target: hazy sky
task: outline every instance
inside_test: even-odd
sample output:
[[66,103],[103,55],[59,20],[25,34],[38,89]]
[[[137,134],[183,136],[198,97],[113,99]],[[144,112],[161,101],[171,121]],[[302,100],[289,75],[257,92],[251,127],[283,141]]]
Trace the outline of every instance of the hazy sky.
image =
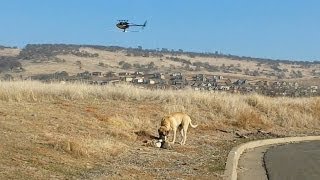
[[[320,0],[314,0],[198,0],[98,0],[0,0],[0,45],[24,47],[27,43],[63,43],[105,45],[115,45],[129,47],[158,48],[181,49],[190,51],[207,52],[219,51],[227,54],[278,59],[301,60],[320,60]],[[115,28],[115,24],[118,19],[127,19],[136,23],[142,23],[148,19],[148,24],[144,31],[137,33],[123,33]]]

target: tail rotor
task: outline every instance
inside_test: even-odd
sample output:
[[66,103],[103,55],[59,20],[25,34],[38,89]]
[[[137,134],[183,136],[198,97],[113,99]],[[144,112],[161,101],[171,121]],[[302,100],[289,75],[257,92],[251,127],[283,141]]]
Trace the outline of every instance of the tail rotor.
[[147,19],[142,26],[142,28],[145,28],[147,24]]

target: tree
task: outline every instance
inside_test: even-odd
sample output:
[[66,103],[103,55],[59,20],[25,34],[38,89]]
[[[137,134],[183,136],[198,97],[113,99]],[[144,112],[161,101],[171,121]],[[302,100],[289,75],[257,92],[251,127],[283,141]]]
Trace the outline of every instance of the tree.
[[154,62],[150,62],[148,65],[149,70],[150,69],[154,69],[155,67],[155,63]]
[[166,48],[162,48],[161,51],[164,52],[168,52],[170,51]]
[[135,63],[134,62],[133,67],[137,68],[141,68],[141,65],[139,63]]
[[14,79],[12,75],[8,74],[5,74],[4,79],[5,80],[10,81]]
[[124,62],[126,63],[122,64],[122,69],[129,69],[133,66],[131,64]]
[[249,69],[247,67],[244,71],[245,75],[249,75],[250,73]]
[[260,75],[258,70],[254,70],[252,74],[254,76],[259,76]]
[[82,62],[80,61],[76,61],[76,65],[79,66],[80,71],[82,68]]
[[286,78],[286,76],[284,72],[280,72],[277,77],[278,79],[282,79]]

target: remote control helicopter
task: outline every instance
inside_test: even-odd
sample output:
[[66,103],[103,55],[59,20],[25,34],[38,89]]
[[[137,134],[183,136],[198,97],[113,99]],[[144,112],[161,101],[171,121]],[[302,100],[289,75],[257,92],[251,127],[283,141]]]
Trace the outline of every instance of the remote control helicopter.
[[[117,27],[122,30],[124,31],[122,32],[132,32],[127,30],[129,27],[142,27],[142,28],[146,27],[147,21],[144,22],[144,24],[139,24],[131,23],[127,20],[118,20],[118,24],[117,22],[116,27]],[[131,31],[134,32],[139,32],[137,31]]]

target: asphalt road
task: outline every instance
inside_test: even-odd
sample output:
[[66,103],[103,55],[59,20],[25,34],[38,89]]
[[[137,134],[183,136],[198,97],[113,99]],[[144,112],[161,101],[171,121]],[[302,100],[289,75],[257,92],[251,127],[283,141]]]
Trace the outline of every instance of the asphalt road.
[[240,157],[237,170],[237,180],[268,180],[267,177],[263,162],[263,158],[265,153],[268,149],[271,146],[261,146],[263,147],[259,147],[245,151]]
[[309,142],[305,142],[294,144],[289,144],[277,146],[271,148],[265,153],[264,157],[264,161],[267,174],[269,180],[320,180],[320,141],[311,141]]

